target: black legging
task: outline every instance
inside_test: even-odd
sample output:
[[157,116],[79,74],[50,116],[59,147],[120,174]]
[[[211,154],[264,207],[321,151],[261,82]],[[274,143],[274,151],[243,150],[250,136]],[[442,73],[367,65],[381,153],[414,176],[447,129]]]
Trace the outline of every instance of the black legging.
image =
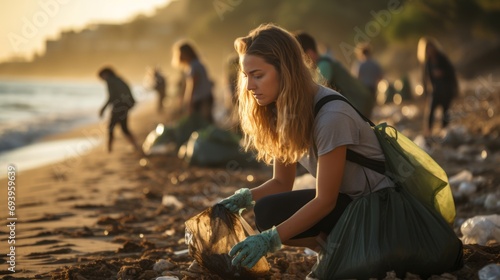
[[122,130],[125,135],[130,135],[130,132],[128,128],[127,122],[128,110],[124,110],[120,111],[114,110],[116,111],[112,111],[112,112],[108,128],[109,136],[113,137],[114,132],[114,128],[116,124],[120,124]]
[[432,131],[433,123],[434,125],[435,112],[438,107],[442,107],[443,114],[441,122],[442,122],[442,128],[444,128],[448,125],[450,121],[450,117],[449,110],[454,96],[453,91],[449,84],[442,81],[437,81],[432,84],[433,88],[429,114],[428,119],[428,127],[429,131]]
[[[279,224],[286,220],[316,196],[316,189],[307,189],[276,194],[265,197],[257,201],[254,208],[256,228],[261,232]],[[344,194],[339,194],[335,208],[325,217],[314,226],[292,238],[295,239],[309,237],[314,237],[318,235],[322,232],[328,234],[333,228],[348,205],[352,200],[350,197]]]

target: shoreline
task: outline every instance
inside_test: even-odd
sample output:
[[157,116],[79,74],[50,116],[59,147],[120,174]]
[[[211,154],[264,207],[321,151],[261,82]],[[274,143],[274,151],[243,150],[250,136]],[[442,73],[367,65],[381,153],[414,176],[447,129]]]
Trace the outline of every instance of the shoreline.
[[[72,161],[86,155],[95,149],[101,149],[106,150],[101,146],[106,142],[107,136],[107,127],[109,115],[109,110],[104,117],[96,122],[87,123],[76,126],[66,131],[48,134],[28,145],[20,147],[4,152],[0,161],[0,168],[4,169],[9,165],[14,165],[20,168],[23,172],[42,167],[46,165],[52,165],[56,169],[60,169],[65,161]],[[129,116],[129,127],[132,127],[135,118],[143,118],[156,109],[154,100],[145,100],[140,103],[131,112]],[[115,128],[115,138],[121,138],[121,133],[120,128]],[[6,174],[0,174],[0,178],[5,179]],[[144,139],[137,139],[141,144]]]

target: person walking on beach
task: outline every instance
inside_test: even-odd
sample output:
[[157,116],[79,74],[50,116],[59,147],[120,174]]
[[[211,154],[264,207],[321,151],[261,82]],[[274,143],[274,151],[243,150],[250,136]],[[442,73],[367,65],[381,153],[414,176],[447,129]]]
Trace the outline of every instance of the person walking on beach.
[[425,136],[431,136],[435,115],[435,111],[441,106],[442,112],[441,128],[446,128],[450,121],[449,109],[453,100],[458,94],[458,84],[455,69],[448,58],[443,51],[441,51],[436,40],[429,38],[421,38],[418,44],[418,54],[419,61],[423,64],[422,83],[424,94],[430,100],[428,110],[427,125],[424,130]]
[[[253,267],[260,258],[281,248],[282,244],[306,247],[329,254],[363,248],[371,235],[371,231],[361,227],[367,223],[373,226],[372,230],[390,233],[385,217],[387,209],[406,214],[415,223],[410,227],[399,228],[404,234],[396,236],[384,236],[385,240],[376,240],[369,244],[374,247],[388,246],[391,252],[398,251],[401,240],[411,243],[408,233],[420,232],[432,241],[434,231],[440,225],[451,234],[455,234],[443,218],[430,230],[419,217],[429,214],[429,210],[409,198],[385,175],[365,166],[346,160],[347,151],[354,151],[372,160],[384,161],[385,157],[371,126],[347,103],[338,101],[319,105],[324,97],[333,96],[343,97],[340,93],[316,83],[305,61],[299,44],[292,34],[276,25],[265,24],[251,31],[248,36],[235,39],[235,48],[239,55],[240,71],[238,99],[240,105],[238,111],[245,142],[245,148],[255,150],[257,159],[273,165],[273,178],[253,189],[243,188],[219,202],[235,214],[254,205],[255,223],[260,233],[249,237],[234,246],[229,253],[235,266]],[[400,272],[420,260],[421,253],[403,250],[408,258],[393,262],[377,258],[374,263],[367,264],[365,256],[361,256],[346,269],[351,269],[352,273],[339,278],[363,278],[376,277],[387,271],[396,270]],[[316,189],[292,190],[298,163],[302,164],[316,179]],[[457,254],[456,259],[443,258],[436,273],[453,269],[459,256],[458,249],[450,254]],[[349,238],[360,239],[353,247],[343,248]],[[433,268],[437,265],[426,259],[420,262]],[[453,246],[461,242],[457,238],[449,241]],[[365,210],[367,201],[373,201],[371,208]],[[321,279],[338,279],[339,277],[326,277]],[[322,263],[323,258],[318,256],[318,264]],[[347,256],[339,256],[339,261]]]
[[318,69],[327,86],[337,91],[342,94],[359,110],[366,116],[370,117],[373,107],[375,103],[375,99],[357,78],[351,75],[351,73],[337,60],[328,55],[320,55],[317,46],[316,41],[310,34],[303,31],[296,31],[295,35],[304,52],[311,61]]
[[164,102],[166,95],[167,83],[166,78],[159,67],[155,67],[153,71],[153,87],[156,92],[158,96],[158,108],[157,106],[158,113],[162,113],[163,111],[164,106]]
[[195,113],[199,114],[209,122],[213,122],[212,110],[214,101],[212,91],[213,84],[209,78],[205,67],[199,59],[198,55],[191,44],[184,42],[179,42],[174,45],[172,64],[177,67],[181,67],[185,71],[186,79],[186,87],[183,100],[184,106],[188,108],[189,115]]
[[112,152],[112,149],[114,137],[114,127],[118,124],[120,124],[123,133],[136,150],[142,153],[142,149],[137,143],[134,136],[130,131],[128,127],[128,111],[134,106],[135,102],[129,86],[118,76],[116,74],[112,68],[108,67],[103,67],[98,73],[99,77],[107,83],[108,99],[101,109],[99,114],[101,118],[103,117],[105,110],[108,106],[112,107],[108,130],[108,152]]

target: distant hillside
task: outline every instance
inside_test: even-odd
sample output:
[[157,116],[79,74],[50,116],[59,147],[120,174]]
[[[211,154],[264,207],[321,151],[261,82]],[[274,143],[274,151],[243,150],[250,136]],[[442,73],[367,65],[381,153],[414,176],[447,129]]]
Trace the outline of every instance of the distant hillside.
[[[0,63],[0,76],[34,76],[71,78],[80,77],[94,79],[97,69],[105,64],[113,65],[123,76],[132,81],[140,82],[148,66],[160,65],[170,76],[176,72],[170,67],[172,43],[180,39],[187,38],[195,42],[201,57],[205,61],[214,80],[219,83],[223,80],[225,59],[233,52],[233,42],[236,37],[243,36],[261,23],[273,22],[291,30],[304,30],[315,36],[319,42],[331,48],[335,56],[348,67],[354,58],[352,51],[357,41],[368,41],[373,45],[376,56],[382,63],[388,74],[397,76],[418,66],[415,57],[416,40],[422,35],[430,34],[443,39],[443,45],[451,50],[452,61],[464,69],[473,69],[475,57],[484,60],[484,54],[497,50],[499,43],[497,15],[500,7],[492,1],[480,0],[447,1],[443,0],[408,1],[404,6],[401,1],[389,0],[356,1],[340,0],[329,1],[311,0],[307,1],[297,0],[277,1],[261,0],[248,1],[242,0],[178,0],[158,9],[152,17],[141,16],[121,25],[100,24],[91,26],[80,32],[66,31],[61,34],[60,39],[46,42],[46,52],[29,63]],[[463,52],[478,49],[477,53],[469,53],[466,58]],[[467,6],[471,12],[467,18]]]

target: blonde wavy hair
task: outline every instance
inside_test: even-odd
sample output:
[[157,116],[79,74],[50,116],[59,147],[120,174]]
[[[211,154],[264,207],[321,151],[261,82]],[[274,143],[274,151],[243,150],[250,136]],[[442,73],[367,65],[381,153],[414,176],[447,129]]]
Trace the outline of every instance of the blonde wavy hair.
[[439,53],[443,53],[443,49],[439,42],[434,38],[432,37],[421,37],[418,42],[417,49],[417,58],[420,63],[423,64],[426,62],[427,58],[426,52],[428,47],[430,46],[434,47],[437,52]]
[[262,160],[268,164],[275,160],[288,164],[296,162],[304,155],[311,143],[311,133],[313,121],[313,100],[316,86],[308,66],[305,61],[305,56],[298,42],[293,35],[284,29],[272,24],[263,24],[250,32],[248,36],[237,38],[234,44],[236,50],[240,57],[240,64],[242,55],[253,55],[261,57],[265,62],[274,66],[278,74],[279,84],[279,93],[276,102],[265,106],[260,106],[254,98],[251,91],[247,90],[246,79],[240,70],[238,82],[238,98],[239,104],[238,111],[241,128],[244,133],[245,150],[254,149],[257,153],[257,159]]

